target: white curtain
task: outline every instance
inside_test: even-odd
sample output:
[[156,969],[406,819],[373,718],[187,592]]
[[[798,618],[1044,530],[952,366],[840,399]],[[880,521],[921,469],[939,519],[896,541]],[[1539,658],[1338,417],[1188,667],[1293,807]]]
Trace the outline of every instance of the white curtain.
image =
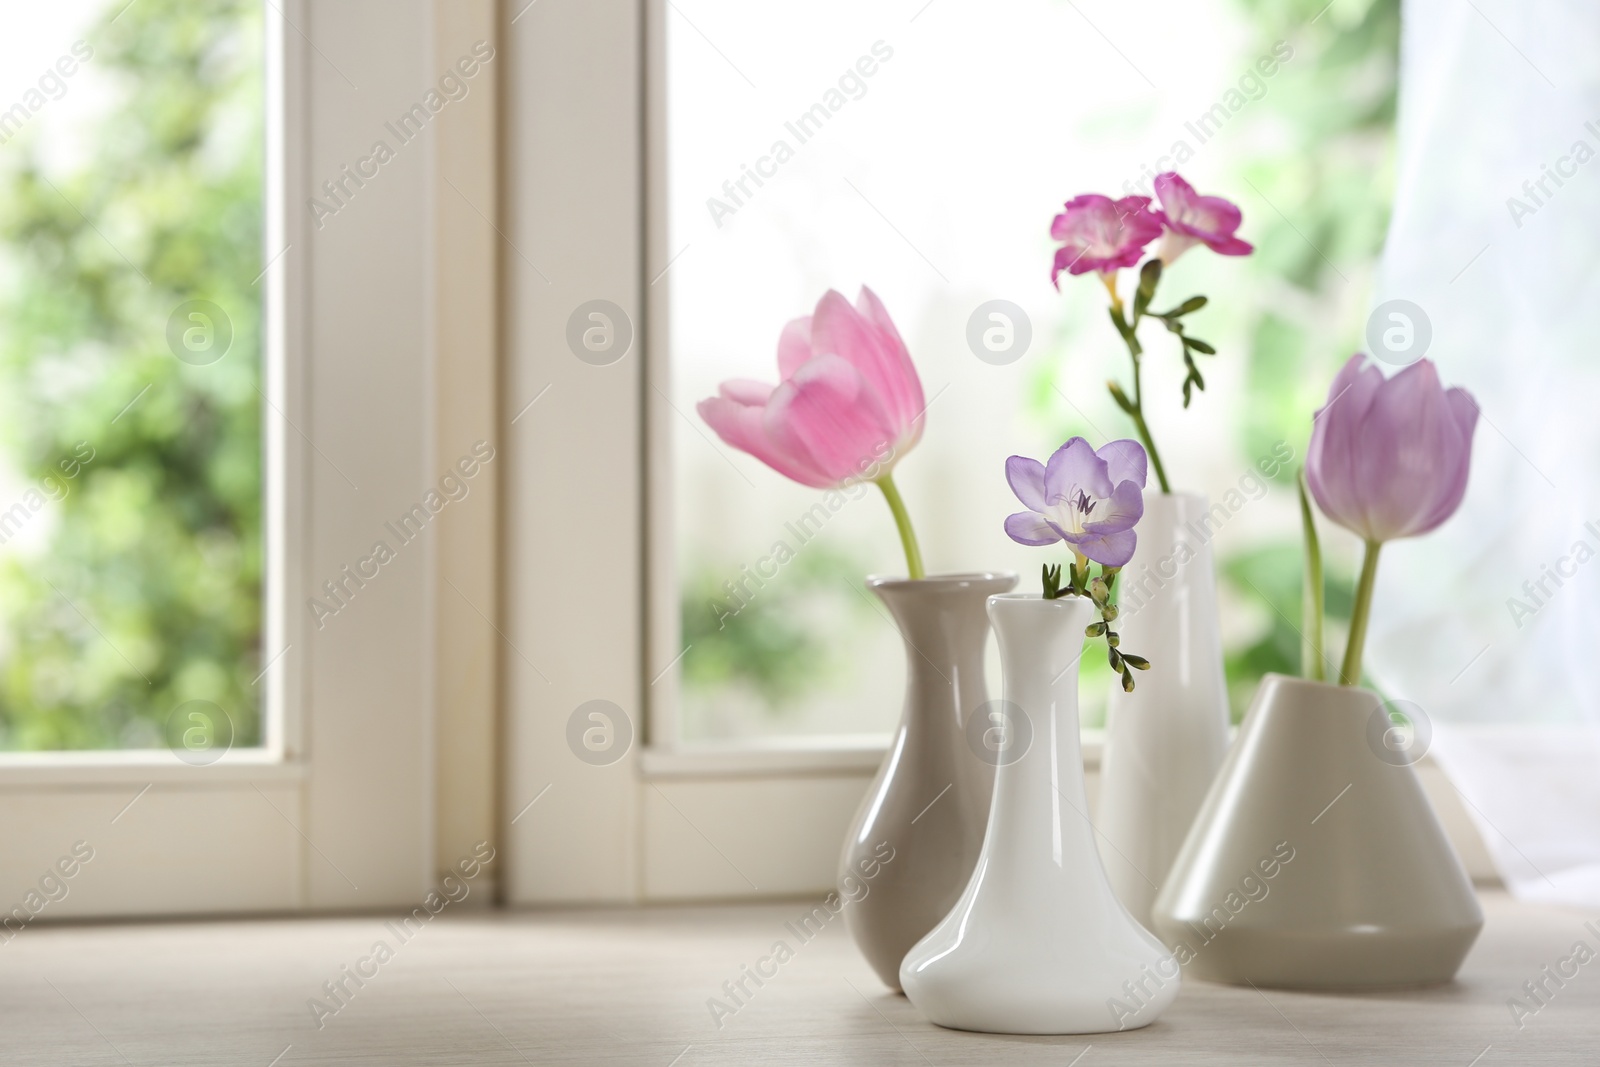
[[1421,307],[1432,327],[1430,350],[1446,383],[1470,388],[1481,405],[1470,488],[1460,513],[1436,534],[1385,548],[1369,661],[1386,694],[1415,703],[1432,727],[1431,749],[1463,796],[1511,891],[1524,898],[1600,907],[1600,52],[1600,5],[1591,0],[1405,0],[1403,13],[1397,197],[1374,306],[1399,298]]

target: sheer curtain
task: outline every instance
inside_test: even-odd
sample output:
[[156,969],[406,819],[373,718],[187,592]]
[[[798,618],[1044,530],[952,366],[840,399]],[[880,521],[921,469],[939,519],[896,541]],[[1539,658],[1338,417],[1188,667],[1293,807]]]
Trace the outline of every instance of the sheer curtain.
[[1471,483],[1461,512],[1434,536],[1386,547],[1369,660],[1385,695],[1412,703],[1420,734],[1467,802],[1509,888],[1521,898],[1600,906],[1600,343],[1600,58],[1600,6],[1589,0],[1405,0],[1404,9],[1397,197],[1374,305],[1410,300],[1432,328],[1428,353],[1447,383],[1467,386],[1482,406]]

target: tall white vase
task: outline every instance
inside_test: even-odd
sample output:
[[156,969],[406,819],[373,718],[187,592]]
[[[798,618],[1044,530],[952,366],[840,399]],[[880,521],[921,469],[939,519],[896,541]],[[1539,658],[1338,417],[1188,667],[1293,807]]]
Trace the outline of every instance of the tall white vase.
[[1103,859],[1119,898],[1142,924],[1150,928],[1153,905],[1225,755],[1228,741],[1228,703],[1217,614],[1215,569],[1210,544],[1217,527],[1201,494],[1147,494],[1135,555],[1118,580],[1120,615],[1115,625],[1123,648],[1150,660],[1151,670],[1136,673],[1136,691],[1125,694],[1117,681],[1109,698],[1097,820]]
[[990,596],[987,608],[999,641],[1004,677],[1004,700],[983,709],[1001,737],[994,796],[978,866],[953,910],[909,951],[900,968],[900,984],[911,1001],[932,1023],[956,1029],[1019,1034],[1097,1033],[1142,1027],[1154,1021],[1176,996],[1180,982],[1178,961],[1119,902],[1106,877],[1088,815],[1079,736],[1077,664],[1094,610],[1089,600],[1075,597],[1046,601],[1036,595]]

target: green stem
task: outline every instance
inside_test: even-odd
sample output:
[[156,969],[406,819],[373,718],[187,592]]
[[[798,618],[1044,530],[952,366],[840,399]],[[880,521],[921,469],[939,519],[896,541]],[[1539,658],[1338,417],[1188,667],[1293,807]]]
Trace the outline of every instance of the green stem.
[[906,556],[909,576],[913,581],[926,577],[917,540],[904,502],[890,474],[886,474],[874,481],[882,491],[893,514]]
[[1163,494],[1170,494],[1171,490],[1163,465],[1142,411],[1141,348],[1138,343],[1136,333],[1140,315],[1136,313],[1130,325],[1125,318],[1122,303],[1113,292],[1113,316],[1129,350],[1133,375],[1133,395],[1128,405],[1132,408],[1128,412],[1134,423],[1136,431],[1144,447]]
[[1341,669],[1340,684],[1348,686],[1358,685],[1361,677],[1363,653],[1376,577],[1381,542],[1367,540],[1362,569],[1356,593],[1345,657]]
[[[1170,494],[1171,490],[1165,471],[1148,427],[1142,414],[1142,407],[1136,399],[1133,417],[1136,431],[1145,448],[1162,493]],[[1137,396],[1139,379],[1138,368],[1138,359],[1135,357],[1135,388]]]
[[1305,550],[1302,625],[1302,675],[1316,681],[1326,681],[1324,633],[1325,601],[1323,568],[1319,541],[1303,468],[1297,480]]

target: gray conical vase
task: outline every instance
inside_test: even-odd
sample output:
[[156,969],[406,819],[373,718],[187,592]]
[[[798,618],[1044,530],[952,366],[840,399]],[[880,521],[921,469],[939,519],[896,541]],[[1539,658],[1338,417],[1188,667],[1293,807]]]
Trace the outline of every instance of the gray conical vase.
[[1390,744],[1391,724],[1378,696],[1369,690],[1268,674],[1153,906],[1155,930],[1177,954],[1187,976],[1228,983],[1287,988],[1330,990],[1428,985],[1452,980],[1484,923],[1472,886],[1421,786],[1410,756]]
[[985,761],[968,745],[964,731],[972,714],[988,701],[983,660],[990,627],[985,605],[988,596],[1010,591],[1018,579],[1014,573],[981,573],[906,580],[871,577],[867,583],[891,611],[906,646],[906,682],[902,716],[883,762],[856,815],[841,854],[838,885],[848,930],[884,985],[899,991],[899,968],[904,955],[947,914],[966,885],[982,845],[993,788],[993,761]]

